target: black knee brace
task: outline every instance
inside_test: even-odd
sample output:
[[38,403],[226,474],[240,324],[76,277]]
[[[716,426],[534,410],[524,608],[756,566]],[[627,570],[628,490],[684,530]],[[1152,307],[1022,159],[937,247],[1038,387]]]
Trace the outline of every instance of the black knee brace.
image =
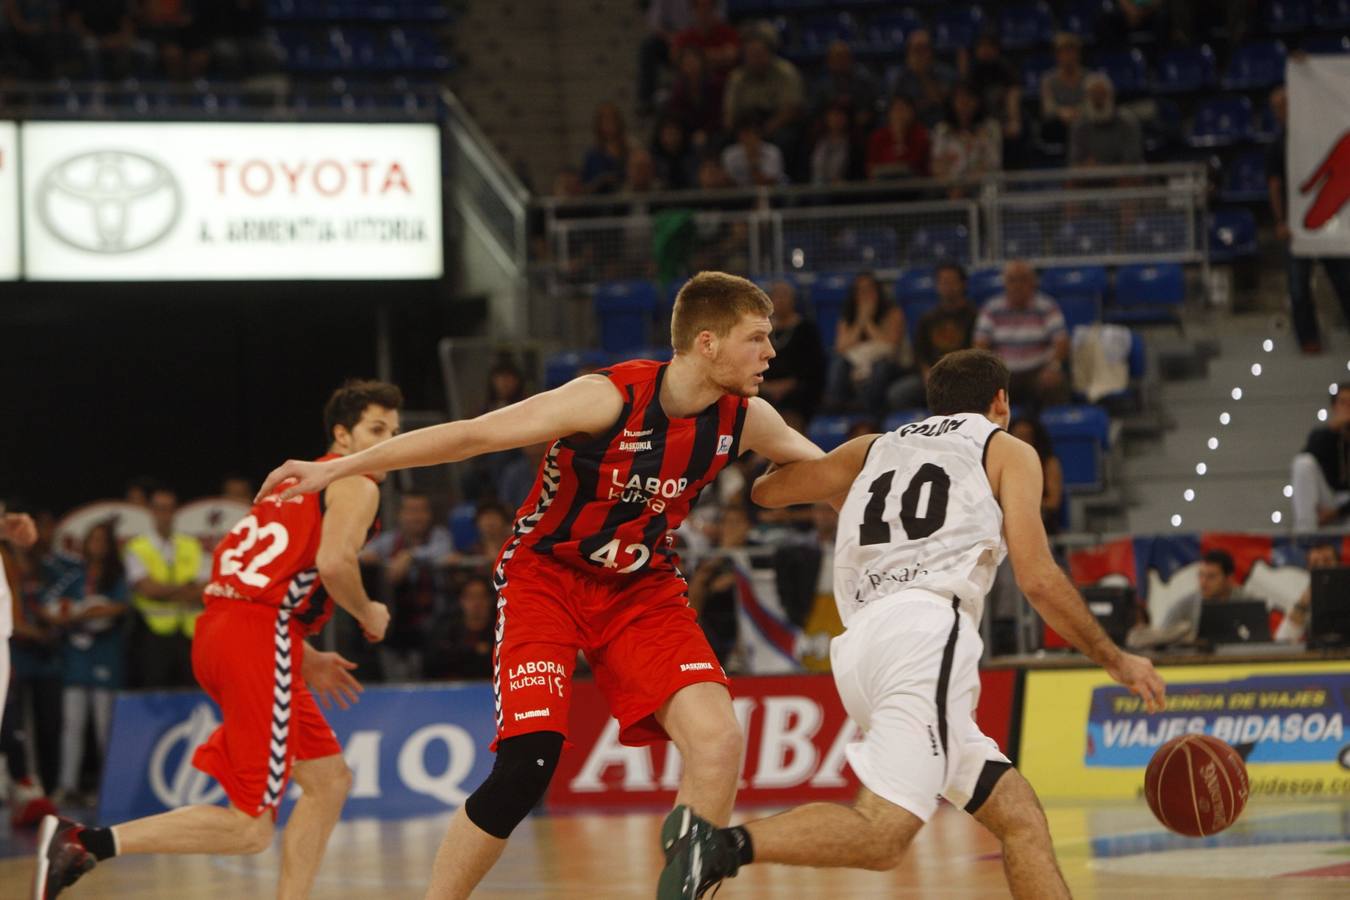
[[464,808],[467,816],[476,826],[494,837],[505,839],[542,798],[556,768],[564,740],[558,732],[536,732],[500,740],[493,769],[483,783],[467,798]]
[[964,807],[964,811],[972,815],[980,809],[988,799],[999,779],[1013,767],[1010,763],[990,760],[986,762],[979,776],[971,798],[968,804]]

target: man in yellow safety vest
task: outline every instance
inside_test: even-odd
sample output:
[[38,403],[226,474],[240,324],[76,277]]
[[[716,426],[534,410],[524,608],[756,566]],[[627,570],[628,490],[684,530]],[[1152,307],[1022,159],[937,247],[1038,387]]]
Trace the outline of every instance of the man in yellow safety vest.
[[195,537],[173,532],[173,521],[178,508],[178,499],[173,489],[157,484],[149,494],[149,507],[154,523],[153,530],[128,542],[124,549],[127,578],[132,587],[132,602],[139,615],[141,626],[132,660],[132,683],[138,687],[161,688],[186,687],[195,685],[191,663],[191,639],[196,621],[202,610],[202,590],[210,575],[210,556],[203,552],[199,541]]

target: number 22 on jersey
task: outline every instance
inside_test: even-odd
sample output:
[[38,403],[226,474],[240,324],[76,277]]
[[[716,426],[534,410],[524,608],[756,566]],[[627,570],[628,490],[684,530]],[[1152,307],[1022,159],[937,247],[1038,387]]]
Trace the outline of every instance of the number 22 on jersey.
[[232,548],[222,551],[219,560],[219,573],[221,577],[236,577],[241,583],[253,587],[265,587],[271,579],[261,571],[283,554],[289,545],[289,534],[285,526],[277,522],[271,522],[260,526],[257,517],[249,514],[230,531],[230,537],[238,537],[238,543]]

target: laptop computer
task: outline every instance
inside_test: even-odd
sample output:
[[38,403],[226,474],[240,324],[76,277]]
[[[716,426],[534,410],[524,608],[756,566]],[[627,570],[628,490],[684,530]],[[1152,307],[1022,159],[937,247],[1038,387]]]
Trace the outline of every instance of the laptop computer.
[[1215,645],[1270,642],[1272,638],[1269,625],[1269,616],[1265,602],[1258,600],[1203,603],[1197,637],[1203,642]]
[[1310,619],[1307,635],[1309,647],[1330,647],[1350,645],[1350,566],[1311,570],[1311,588]]
[[1130,628],[1135,623],[1136,601],[1134,588],[1129,586],[1094,586],[1081,589],[1087,606],[1109,636],[1118,644],[1124,644],[1126,635]]

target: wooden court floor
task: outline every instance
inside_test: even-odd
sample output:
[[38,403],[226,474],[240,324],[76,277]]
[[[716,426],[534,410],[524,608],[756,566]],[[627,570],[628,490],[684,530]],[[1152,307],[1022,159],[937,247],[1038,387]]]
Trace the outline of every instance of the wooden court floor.
[[[1077,898],[1132,898],[1138,900],[1350,897],[1350,800],[1338,802],[1253,802],[1233,829],[1219,837],[1197,841],[1169,835],[1157,826],[1142,804],[1047,807],[1063,869]],[[655,838],[659,814],[600,815],[535,816],[520,827],[501,862],[475,896],[485,898],[652,898],[660,860]],[[754,865],[724,884],[718,899],[843,900],[847,898],[1006,898],[996,840],[961,812],[945,807],[920,835],[902,867],[888,874]],[[398,822],[351,822],[338,826],[313,895],[316,899],[381,898],[415,900],[422,897],[428,871],[448,816]],[[65,895],[77,900],[196,900],[200,898],[263,898],[271,895],[279,855],[275,850],[250,858],[148,857],[119,859],[99,867]],[[18,834],[3,842],[8,859],[0,859],[0,899],[26,899],[31,860],[21,854],[33,839]]]

